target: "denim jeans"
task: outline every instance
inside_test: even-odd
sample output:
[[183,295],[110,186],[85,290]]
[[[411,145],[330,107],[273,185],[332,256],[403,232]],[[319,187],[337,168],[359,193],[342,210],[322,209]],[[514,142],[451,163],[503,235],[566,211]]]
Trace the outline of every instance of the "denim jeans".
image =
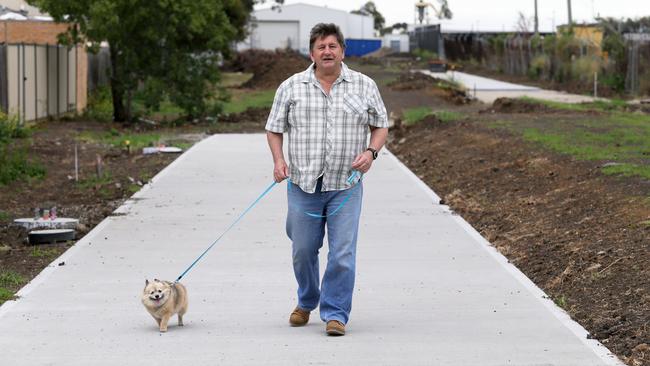
[[[287,234],[292,241],[292,251],[294,272],[298,285],[298,307],[310,311],[320,305],[320,316],[323,321],[336,320],[346,324],[350,315],[355,276],[356,245],[362,201],[363,189],[361,181],[348,190],[321,192],[322,178],[318,182],[315,193],[306,193],[295,184],[288,184],[288,213],[286,227]],[[327,228],[329,252],[325,272],[319,287],[319,267],[318,254],[322,246],[326,227]],[[331,216],[318,218],[304,214],[307,212],[325,216],[338,208],[349,192],[350,196],[344,206]]]

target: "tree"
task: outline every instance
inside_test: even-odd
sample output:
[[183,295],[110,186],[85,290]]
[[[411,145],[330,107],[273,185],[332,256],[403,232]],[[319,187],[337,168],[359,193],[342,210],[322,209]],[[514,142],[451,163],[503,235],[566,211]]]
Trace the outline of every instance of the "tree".
[[373,1],[368,1],[358,10],[351,11],[352,14],[369,15],[373,17],[374,21],[374,29],[381,34],[385,23],[385,19],[381,13],[377,10],[376,6]]
[[153,97],[151,103],[156,104],[166,95],[186,110],[189,116],[196,116],[207,110],[206,102],[213,92],[213,85],[219,80],[218,65],[221,56],[229,54],[231,42],[245,38],[245,27],[254,4],[253,0],[242,1],[234,0],[217,1],[213,0],[27,0],[33,5],[50,14],[55,21],[69,23],[68,31],[59,37],[61,43],[69,45],[88,42],[91,51],[98,49],[101,42],[107,42],[110,48],[111,70],[111,86],[115,121],[129,121],[132,117],[131,105],[133,96],[138,86],[144,84],[151,88],[157,86],[163,90],[157,93],[150,93]]

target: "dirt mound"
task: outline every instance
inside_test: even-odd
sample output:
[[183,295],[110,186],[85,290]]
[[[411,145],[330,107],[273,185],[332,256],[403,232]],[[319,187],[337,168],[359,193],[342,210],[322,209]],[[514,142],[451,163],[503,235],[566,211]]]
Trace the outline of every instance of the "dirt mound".
[[431,93],[457,105],[469,104],[472,100],[464,89],[459,88],[458,86],[447,81],[440,79],[418,72],[409,72],[399,76],[398,79],[388,84],[389,87],[394,91],[408,91],[429,89]]
[[419,90],[427,88],[435,85],[438,79],[432,77],[422,73],[418,72],[410,72],[412,73],[401,74],[398,79],[388,84],[390,88],[396,91]]
[[253,77],[242,86],[246,88],[275,88],[290,76],[305,69],[310,65],[310,61],[302,55],[294,51],[288,50],[279,50],[273,51],[254,49],[239,52],[236,57],[225,65],[224,69],[228,71],[254,73]]
[[541,112],[546,113],[553,111],[552,109],[547,106],[543,104],[525,100],[502,97],[495,100],[491,108],[482,112],[499,113],[531,113],[535,112],[537,113]]

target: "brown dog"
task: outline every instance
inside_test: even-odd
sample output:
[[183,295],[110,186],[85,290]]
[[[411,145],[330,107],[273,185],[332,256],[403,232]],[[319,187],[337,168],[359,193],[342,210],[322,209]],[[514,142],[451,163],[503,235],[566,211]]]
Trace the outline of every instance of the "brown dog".
[[169,319],[175,314],[178,314],[178,325],[183,326],[182,316],[186,313],[188,305],[187,292],[184,286],[177,282],[161,281],[155,278],[153,282],[146,280],[141,300],[147,310],[154,318],[158,323],[160,332],[166,332]]

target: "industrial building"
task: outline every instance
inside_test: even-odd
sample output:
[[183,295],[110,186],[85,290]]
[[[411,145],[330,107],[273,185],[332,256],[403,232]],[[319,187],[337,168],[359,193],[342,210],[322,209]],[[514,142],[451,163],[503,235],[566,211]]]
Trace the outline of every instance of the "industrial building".
[[273,50],[278,48],[285,49],[292,49],[306,55],[309,53],[309,34],[312,27],[319,23],[334,23],[338,25],[346,38],[348,49],[345,54],[357,56],[374,51],[381,47],[381,39],[375,36],[373,16],[353,14],[342,10],[300,3],[273,8],[263,9],[254,11],[251,17],[250,34],[247,40],[237,45],[238,51],[251,48]]

